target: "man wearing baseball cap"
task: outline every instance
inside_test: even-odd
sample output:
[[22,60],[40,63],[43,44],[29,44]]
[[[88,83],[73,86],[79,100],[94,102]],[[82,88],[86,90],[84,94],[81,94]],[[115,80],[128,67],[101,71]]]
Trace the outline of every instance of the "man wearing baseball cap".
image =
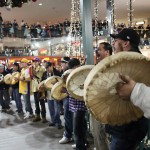
[[[62,129],[62,123],[60,117],[60,102],[55,100],[51,95],[51,91],[48,90],[46,94],[48,105],[49,112],[51,117],[51,121],[49,122],[49,126],[55,126],[59,129]],[[52,76],[61,76],[60,72],[55,68],[54,67],[52,63],[51,62],[47,62],[46,65],[46,71],[43,73],[42,80],[46,80],[48,78]]]
[[[105,126],[106,130],[106,132],[110,134],[112,138],[112,140],[110,146],[110,150],[134,150],[139,144],[146,135],[148,130],[148,121],[143,115],[142,117],[137,120],[138,121],[133,121],[127,124],[115,126],[107,125]],[[132,29],[128,28],[124,28],[120,33],[115,35],[114,34],[109,35],[114,39],[113,45],[115,53],[117,53],[123,51],[134,52],[141,53],[138,47],[140,42],[140,38],[136,31]],[[128,67],[130,67],[129,65]]]
[[13,74],[17,73],[18,75],[17,76],[13,76],[13,77],[15,81],[15,82],[12,86],[12,91],[13,97],[15,101],[17,110],[15,111],[19,114],[22,114],[23,113],[23,109],[22,105],[21,96],[19,92],[19,80],[20,70],[19,63],[15,62],[14,62],[12,66],[13,68],[12,73],[13,71]]
[[61,65],[64,72],[68,69],[70,69],[68,67],[68,63],[70,59],[69,57],[65,57],[61,58]]
[[20,92],[23,96],[24,102],[25,100],[25,105],[26,113],[24,117],[24,119],[32,118],[33,116],[33,112],[30,99],[30,95],[32,88],[31,83],[30,81],[26,81],[25,76],[25,72],[27,68],[28,70],[28,59],[24,58],[21,60],[21,68],[22,68],[19,81],[19,94]]
[[4,80],[4,76],[5,76],[9,73],[5,70],[5,66],[2,64],[0,64],[0,104],[2,107],[2,112],[6,112],[10,110],[10,105],[9,107],[10,100],[9,91],[8,93],[9,87],[9,85],[7,84],[5,84]]
[[70,58],[66,56],[66,57],[61,58],[61,62],[64,63],[68,63],[70,59]]
[[[43,74],[45,71],[44,65],[43,67],[40,63],[41,63],[41,60],[39,58],[35,57],[33,60],[33,75],[32,86],[34,95],[35,109],[35,113],[36,115],[34,119],[33,118],[33,122],[36,122],[41,120],[41,118],[42,116],[42,123],[46,123],[47,122],[46,117],[46,112],[44,99],[39,97],[38,95],[40,94],[38,90],[38,84],[41,82]],[[40,113],[41,113],[41,117],[40,117]],[[41,105],[41,109],[40,107]]]
[[122,51],[131,51],[140,53],[142,52],[140,52],[138,47],[140,42],[140,38],[136,31],[132,29],[128,28],[124,28],[119,34],[110,34],[111,37],[114,38],[114,42],[113,44],[115,53]]
[[[62,139],[59,140],[59,143],[62,144],[66,144],[72,142],[72,137],[73,127],[72,122],[73,118],[72,117],[72,113],[69,109],[69,97],[67,97],[63,99],[64,113],[64,121],[65,119],[64,126],[65,128]],[[69,69],[69,62],[70,58],[68,57],[63,57],[61,60],[61,65],[64,72]]]

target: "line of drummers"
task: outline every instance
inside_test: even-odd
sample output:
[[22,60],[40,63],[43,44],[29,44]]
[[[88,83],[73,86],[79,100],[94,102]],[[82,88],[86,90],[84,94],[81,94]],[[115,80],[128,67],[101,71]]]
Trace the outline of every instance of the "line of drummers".
[[[63,71],[62,73],[54,67],[51,62],[45,62],[41,64],[41,60],[38,58],[34,58],[33,62],[29,67],[28,63],[28,59],[24,58],[21,60],[20,64],[16,62],[13,65],[12,73],[10,73],[6,70],[4,65],[0,64],[0,103],[2,108],[2,112],[7,112],[11,110],[10,105],[9,87],[12,87],[13,100],[14,99],[16,103],[17,113],[20,114],[24,114],[24,119],[29,119],[31,118],[34,123],[40,121],[43,123],[47,123],[46,114],[45,99],[47,99],[49,112],[51,120],[49,122],[49,126],[55,126],[59,129],[63,129],[62,122],[60,116],[61,102],[63,102],[64,116],[64,133],[62,139],[58,142],[61,144],[65,144],[70,142],[74,139],[75,144],[71,147],[80,149],[85,150],[87,146],[87,128],[86,115],[87,109],[85,105],[84,101],[80,101],[74,98],[67,92],[66,83],[67,78],[70,74],[70,70],[72,70],[80,66],[80,60],[75,58],[63,57],[61,60],[61,64]],[[32,107],[30,97],[33,93],[34,97],[35,109],[35,113],[34,115]],[[21,94],[25,103],[25,108],[23,108],[21,98]],[[25,110],[25,112],[22,111]]]

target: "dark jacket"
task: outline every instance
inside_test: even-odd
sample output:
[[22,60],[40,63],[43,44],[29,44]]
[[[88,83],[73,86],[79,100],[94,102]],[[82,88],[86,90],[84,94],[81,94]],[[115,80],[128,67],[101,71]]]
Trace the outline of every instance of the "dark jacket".
[[[12,85],[13,90],[14,89],[18,89],[17,88],[19,89],[19,80],[16,84]],[[17,71],[20,72],[20,70]]]
[[[57,76],[61,76],[61,74],[57,69],[53,68],[53,73],[52,71],[51,76],[55,76],[53,75]],[[42,81],[47,79],[48,77],[47,72],[46,70],[43,74],[42,79]]]
[[[5,84],[4,82],[0,82],[0,90],[4,90],[7,89],[8,90],[9,89],[9,85]],[[5,70],[1,73],[3,76],[3,77],[9,73]]]

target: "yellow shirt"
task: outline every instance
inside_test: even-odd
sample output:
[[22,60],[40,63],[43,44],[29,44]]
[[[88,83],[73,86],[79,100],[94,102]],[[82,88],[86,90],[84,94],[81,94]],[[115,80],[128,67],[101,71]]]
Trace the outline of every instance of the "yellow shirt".
[[[32,90],[31,82],[23,81],[19,81],[19,93],[23,94],[27,94],[30,87],[30,94]],[[25,77],[25,71],[28,67],[24,68],[22,68],[20,76],[23,77]],[[31,85],[28,85],[29,84]]]

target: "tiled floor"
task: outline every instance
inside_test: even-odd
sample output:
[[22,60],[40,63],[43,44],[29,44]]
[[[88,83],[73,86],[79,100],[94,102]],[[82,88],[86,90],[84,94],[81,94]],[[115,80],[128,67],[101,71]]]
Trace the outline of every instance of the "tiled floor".
[[[62,137],[63,133],[63,129],[60,129],[60,130],[55,127],[48,127],[48,123],[42,124],[44,123],[37,122],[39,123],[34,123],[30,120],[25,120],[23,119],[23,115],[21,116],[20,114],[20,116],[13,112],[8,113],[0,113],[0,150],[72,150],[72,149],[71,145],[74,143],[66,144],[59,144],[58,142]],[[93,150],[93,142],[91,138],[90,139],[90,146],[87,150]],[[15,109],[15,104],[13,100],[11,106],[14,111]],[[49,116],[48,111],[47,112],[47,116]],[[61,118],[63,119],[63,115]]]

